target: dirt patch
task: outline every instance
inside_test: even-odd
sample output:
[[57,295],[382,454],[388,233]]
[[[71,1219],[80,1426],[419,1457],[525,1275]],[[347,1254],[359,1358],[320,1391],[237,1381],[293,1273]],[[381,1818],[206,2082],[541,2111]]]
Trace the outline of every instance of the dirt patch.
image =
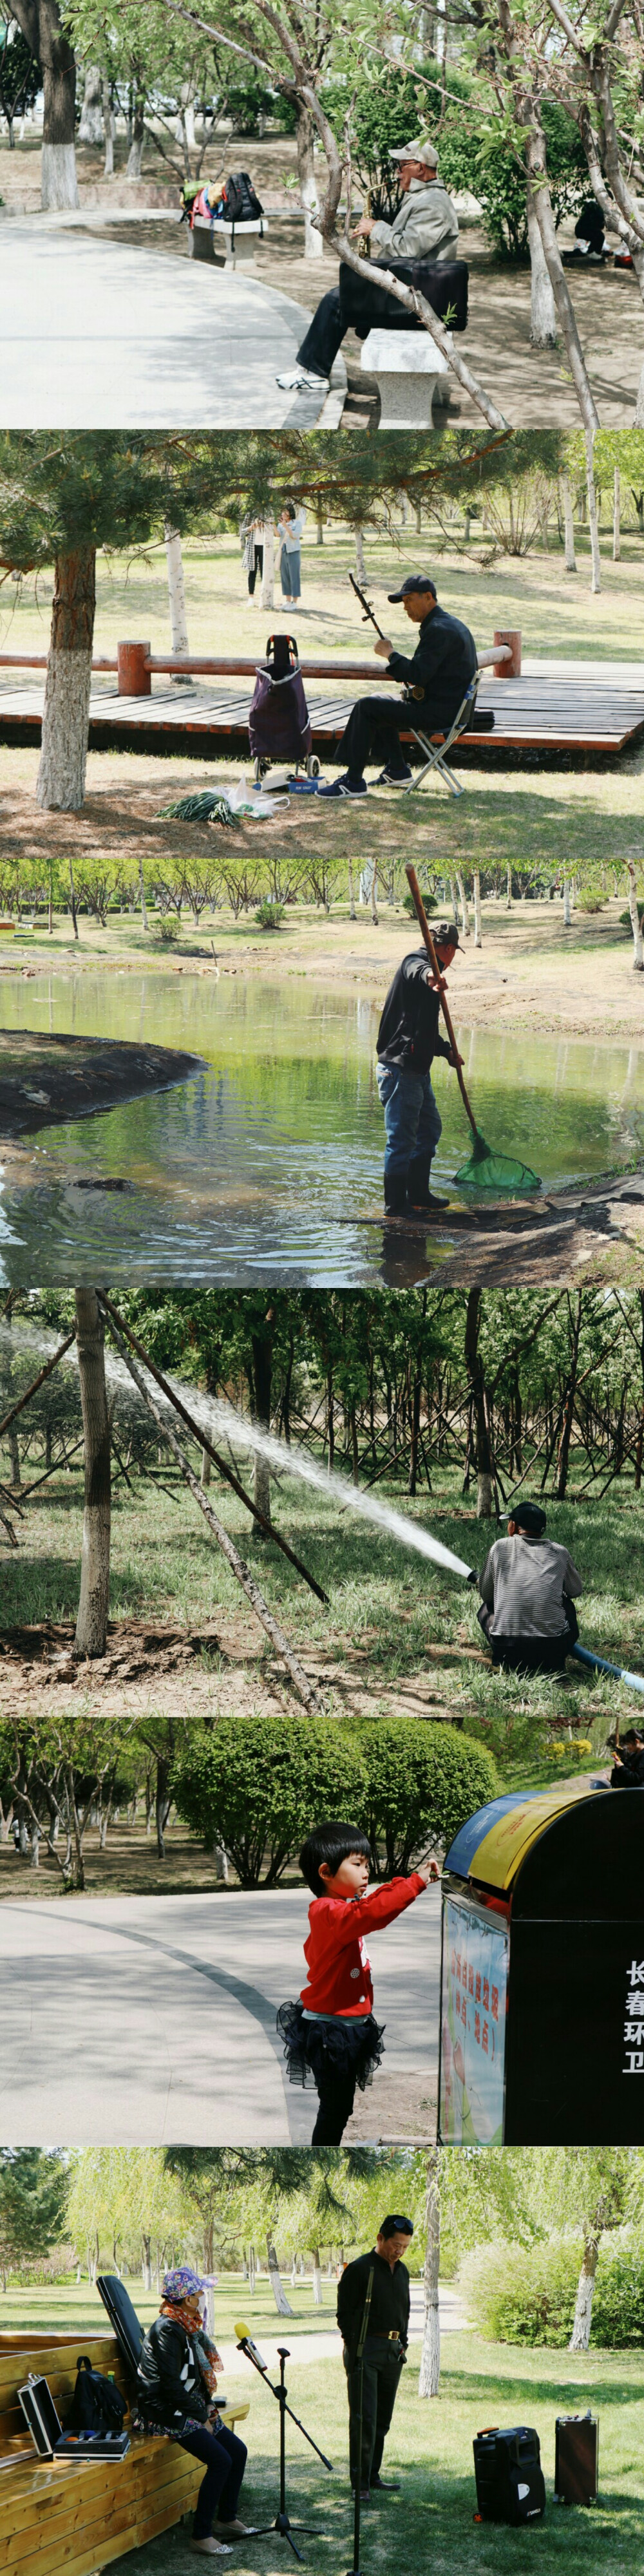
[[[17,1030],[0,1036],[0,1130],[10,1139],[41,1128],[115,1107],[150,1092],[165,1089],[198,1073],[204,1060],[168,1048]],[[127,1182],[107,1180],[93,1186],[127,1188]]]
[[375,2076],[373,2086],[357,2096],[353,2115],[344,2132],[344,2145],[370,2142],[389,2146],[404,2141],[420,2145],[434,2145],[436,2136],[437,2089],[425,2067],[404,2076],[380,2070]]

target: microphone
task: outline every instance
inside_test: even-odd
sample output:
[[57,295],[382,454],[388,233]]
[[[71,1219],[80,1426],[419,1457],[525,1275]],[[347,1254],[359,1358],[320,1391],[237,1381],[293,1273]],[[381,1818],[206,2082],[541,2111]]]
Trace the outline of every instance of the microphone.
[[235,2331],[238,2341],[238,2346],[242,2348],[263,2374],[267,2372],[268,2365],[260,2353],[254,2341],[250,2338],[243,2322],[235,2321]]

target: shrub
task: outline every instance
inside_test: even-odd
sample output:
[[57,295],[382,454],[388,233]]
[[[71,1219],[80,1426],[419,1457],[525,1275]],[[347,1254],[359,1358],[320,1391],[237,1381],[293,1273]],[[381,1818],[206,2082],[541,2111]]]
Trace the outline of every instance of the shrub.
[[173,944],[177,939],[179,931],[179,924],[176,920],[162,919],[155,927],[155,936],[162,944],[167,945]]
[[210,1847],[215,1840],[222,1841],[244,1886],[275,1885],[314,1823],[333,1813],[360,1822],[365,1802],[364,1768],[359,1743],[333,1723],[290,1712],[270,1718],[256,1713],[218,1720],[188,1752],[172,1783],[177,1812]]
[[363,1821],[375,1847],[384,1846],[385,1861],[382,1874],[406,1873],[430,1846],[448,1847],[464,1820],[497,1793],[496,1767],[487,1749],[448,1726],[399,1717],[370,1724],[362,1731],[361,1742],[365,1766],[367,1802]]
[[264,931],[274,932],[281,928],[284,917],[284,905],[279,902],[264,900],[255,908],[255,918],[258,928]]
[[[497,2243],[481,2247],[467,2257],[460,2270],[459,2284],[469,2316],[491,2341],[564,2349],[570,2341],[582,2255],[581,2237],[557,2235],[533,2245]],[[597,2346],[617,2348],[644,2343],[644,2249],[626,2229],[613,2236],[606,2234],[600,2247],[592,2310],[592,2343]]]

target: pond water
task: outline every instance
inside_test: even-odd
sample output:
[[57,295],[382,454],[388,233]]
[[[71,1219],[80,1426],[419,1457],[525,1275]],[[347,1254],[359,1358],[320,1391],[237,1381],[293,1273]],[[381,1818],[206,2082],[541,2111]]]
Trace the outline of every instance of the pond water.
[[[381,1276],[382,1236],[364,1223],[382,1209],[383,1122],[374,1073],[379,1003],[347,986],[313,987],[302,979],[221,979],[111,972],[74,979],[42,974],[28,984],[6,973],[0,980],[2,1025],[153,1041],[203,1054],[207,1068],[186,1083],[112,1111],[33,1133],[21,1157],[0,1176],[0,1277],[11,1287],[102,1278],[117,1284],[156,1278],[254,1283],[262,1276],[287,1276],[292,1284],[363,1285]],[[479,1125],[493,1148],[531,1163],[547,1188],[624,1165],[644,1143],[643,1052],[458,1025],[466,1075]],[[469,1150],[469,1131],[453,1074],[440,1059],[434,1071],[444,1130],[432,1177],[447,1186]]]

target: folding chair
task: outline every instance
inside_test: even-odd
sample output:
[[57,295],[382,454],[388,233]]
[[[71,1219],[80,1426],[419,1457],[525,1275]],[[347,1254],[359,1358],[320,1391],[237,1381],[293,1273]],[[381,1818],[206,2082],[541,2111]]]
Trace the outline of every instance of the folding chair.
[[410,781],[403,791],[406,795],[417,791],[430,771],[435,768],[449,791],[457,798],[465,791],[449,767],[446,755],[462,732],[466,731],[475,707],[478,690],[483,674],[482,670],[477,668],[446,737],[433,746],[430,740],[411,726],[412,738],[428,756],[420,770]]

